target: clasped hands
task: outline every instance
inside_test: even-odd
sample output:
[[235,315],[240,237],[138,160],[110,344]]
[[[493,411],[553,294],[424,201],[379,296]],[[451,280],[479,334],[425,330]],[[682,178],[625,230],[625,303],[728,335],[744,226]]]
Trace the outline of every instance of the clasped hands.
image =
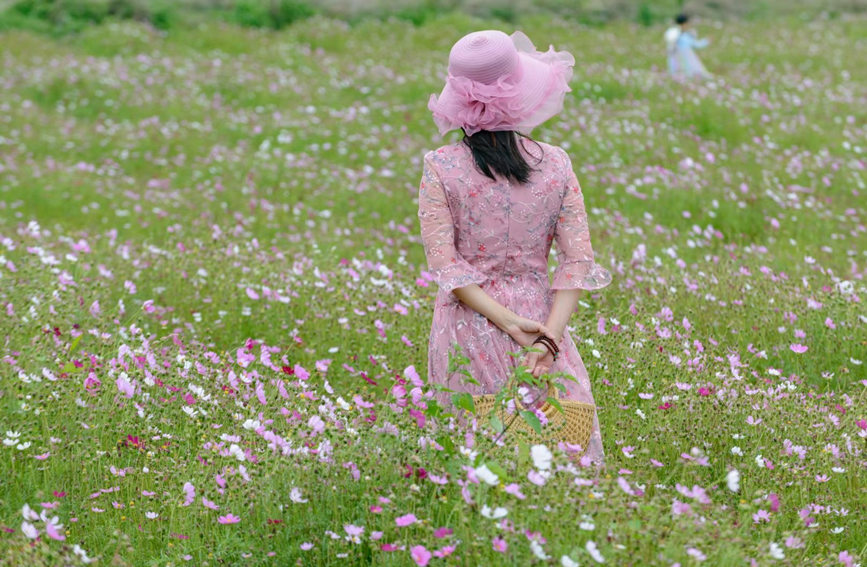
[[[540,334],[544,335],[559,343],[559,337],[542,323],[515,314],[507,323],[503,330],[508,334],[522,347],[531,347]],[[537,378],[550,371],[555,359],[551,352],[541,344],[535,344],[538,351],[532,351],[527,354],[523,362],[524,366]]]

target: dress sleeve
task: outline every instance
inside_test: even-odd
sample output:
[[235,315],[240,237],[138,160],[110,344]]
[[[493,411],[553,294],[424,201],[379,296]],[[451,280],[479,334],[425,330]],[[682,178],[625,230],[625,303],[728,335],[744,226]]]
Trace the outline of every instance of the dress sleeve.
[[472,284],[481,284],[487,279],[484,274],[465,260],[456,249],[454,223],[443,185],[428,155],[424,159],[424,168],[419,191],[419,218],[422,238],[429,268],[438,286],[446,292]]
[[605,287],[611,282],[611,273],[594,262],[594,256],[591,244],[588,222],[581,189],[573,170],[569,156],[563,151],[566,184],[564,196],[554,235],[557,246],[558,265],[554,273],[551,289],[578,289],[593,290]]

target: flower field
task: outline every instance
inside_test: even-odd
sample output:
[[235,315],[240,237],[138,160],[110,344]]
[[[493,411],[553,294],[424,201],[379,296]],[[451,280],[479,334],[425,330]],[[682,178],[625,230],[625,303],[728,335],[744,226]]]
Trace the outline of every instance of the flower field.
[[352,25],[316,17],[274,34],[213,24],[161,34],[143,25],[111,23],[57,40],[17,31],[0,34],[0,496],[0,565],[661,565],[857,565],[867,553],[867,370],[867,67],[854,55],[867,51],[867,19],[704,25],[712,44],[702,58],[717,78],[705,84],[674,84],[665,77],[661,29],[619,25],[590,29],[530,16],[520,26],[540,47],[552,43],[576,54],[576,71],[564,113],[535,132],[536,138],[567,148],[584,190],[598,262],[615,274],[612,286],[584,296],[570,326],[593,382],[607,460],[601,470],[554,447],[497,443],[487,422],[450,421],[425,381],[427,338],[436,286],[427,272],[415,214],[423,154],[441,144],[425,104],[442,85],[448,49],[463,33],[500,24],[451,15],[416,26],[365,21]]

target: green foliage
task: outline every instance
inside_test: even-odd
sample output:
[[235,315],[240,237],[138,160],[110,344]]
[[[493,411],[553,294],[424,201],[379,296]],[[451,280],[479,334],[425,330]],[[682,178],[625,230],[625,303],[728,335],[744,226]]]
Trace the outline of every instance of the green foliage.
[[89,26],[99,25],[111,20],[135,20],[149,23],[158,29],[167,30],[177,22],[177,14],[171,2],[167,0],[159,0],[150,2],[143,0],[17,0],[4,12],[0,13],[0,29],[26,29],[57,34],[64,34],[81,31]]
[[315,14],[315,10],[306,2],[295,0],[238,0],[235,5],[233,15],[234,21],[243,26],[259,28],[267,28],[278,30],[297,22],[309,18]]

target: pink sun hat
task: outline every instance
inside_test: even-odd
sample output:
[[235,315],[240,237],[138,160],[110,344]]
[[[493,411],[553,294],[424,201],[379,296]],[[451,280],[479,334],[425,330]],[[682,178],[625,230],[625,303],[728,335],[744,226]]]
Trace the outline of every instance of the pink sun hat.
[[486,30],[471,33],[460,39],[452,48],[449,55],[448,78],[440,96],[431,95],[428,105],[441,135],[461,127],[469,136],[481,130],[494,131],[514,130],[527,135],[535,127],[562,111],[565,94],[571,90],[568,85],[572,75],[575,58],[566,51],[556,52],[552,45],[547,52],[539,52],[524,32],[516,32],[509,36],[500,31]]

